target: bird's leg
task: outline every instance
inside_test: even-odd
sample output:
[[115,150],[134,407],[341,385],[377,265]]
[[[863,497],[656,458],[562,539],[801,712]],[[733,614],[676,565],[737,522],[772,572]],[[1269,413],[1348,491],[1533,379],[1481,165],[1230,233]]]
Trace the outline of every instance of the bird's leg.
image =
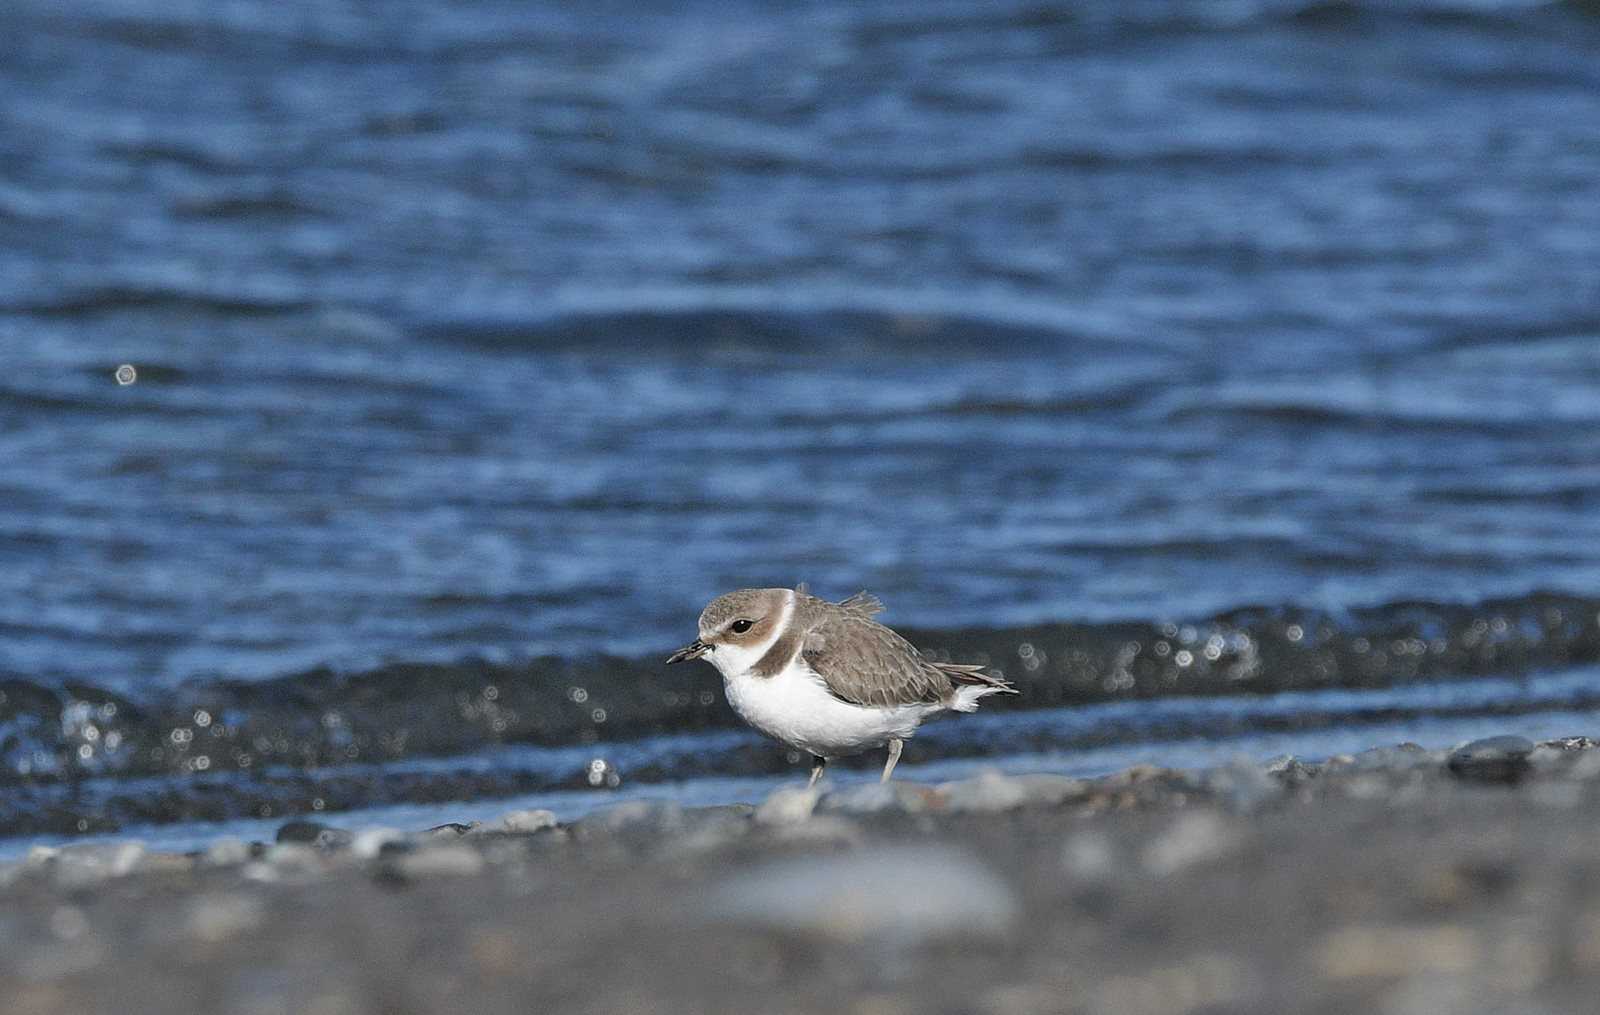
[[902,739],[895,738],[888,741],[888,751],[886,763],[880,781],[882,783],[887,783],[890,779],[893,771],[900,757],[903,747]]
[[812,755],[812,767],[810,777],[808,784],[808,790],[814,787],[822,775],[828,760],[824,757]]

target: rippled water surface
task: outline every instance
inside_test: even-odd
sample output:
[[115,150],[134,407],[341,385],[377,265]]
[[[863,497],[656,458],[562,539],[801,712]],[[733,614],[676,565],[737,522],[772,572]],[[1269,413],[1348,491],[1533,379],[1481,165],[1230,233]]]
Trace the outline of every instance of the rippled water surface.
[[1231,3],[636,5],[206,3],[10,0],[0,50],[0,834],[58,833],[360,807],[588,791],[595,759],[617,791],[787,772],[783,752],[737,730],[712,673],[661,669],[707,599],[728,587],[806,582],[827,595],[871,588],[929,648],[1002,667],[1027,693],[987,719],[930,730],[912,764],[1033,763],[1055,750],[1147,752],[1154,699],[1216,700],[1227,720],[1191,712],[1161,742],[1325,721],[1319,697],[1262,720],[1259,694],[1437,686],[1454,721],[1499,713],[1466,691],[1476,681],[1576,673],[1560,714],[1587,717],[1600,625],[1600,27],[1592,4],[1443,0]]

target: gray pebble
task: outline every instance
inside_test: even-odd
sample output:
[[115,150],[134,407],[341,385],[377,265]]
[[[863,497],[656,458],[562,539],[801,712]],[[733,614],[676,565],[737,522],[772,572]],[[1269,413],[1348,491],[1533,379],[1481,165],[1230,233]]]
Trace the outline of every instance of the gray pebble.
[[1590,737],[1581,735],[1575,735],[1542,742],[1539,746],[1571,752],[1586,751],[1600,745],[1596,740]]
[[1027,806],[1052,806],[1087,794],[1086,784],[1081,780],[1065,776],[1042,774],[1008,776],[996,771],[987,771],[973,778],[946,783],[938,788],[944,810],[955,812],[997,812]]
[[703,814],[700,809],[688,811],[689,819],[686,826],[678,833],[668,837],[661,844],[668,855],[690,855],[715,850],[736,841],[749,832],[752,823],[750,815],[719,808],[707,808]]
[[261,900],[255,896],[229,892],[205,894],[195,898],[189,903],[186,921],[186,929],[190,937],[205,943],[217,943],[254,931],[264,920],[265,908]]
[[399,829],[384,827],[370,827],[362,829],[355,834],[351,843],[352,855],[362,859],[370,859],[378,856],[387,850],[407,847],[410,843],[412,838]]
[[479,874],[485,867],[485,860],[478,850],[464,845],[437,845],[396,856],[391,862],[395,872],[408,879],[447,876],[469,876]]
[[1012,928],[1020,912],[1011,888],[996,872],[967,854],[944,846],[882,847],[838,856],[803,858],[773,863],[731,878],[709,901],[706,913],[715,919],[853,941],[868,940],[887,945],[906,945],[949,936],[969,941],[976,936],[1004,934]]
[[1448,769],[1459,777],[1486,782],[1516,782],[1530,769],[1530,758],[1535,746],[1528,738],[1512,735],[1502,735],[1473,741],[1456,749],[1449,755]]
[[267,847],[258,858],[244,864],[239,873],[242,878],[253,881],[303,883],[318,879],[326,874],[333,865],[335,858],[348,855],[333,853],[304,843],[279,843]]
[[1567,772],[1568,777],[1577,780],[1589,780],[1600,776],[1600,751],[1581,753],[1571,765]]
[[138,868],[146,853],[143,843],[138,841],[80,844],[62,847],[55,856],[54,872],[58,884],[71,887],[88,885],[129,874]]
[[598,810],[591,813],[573,826],[573,832],[579,838],[620,834],[624,832],[660,834],[678,832],[684,825],[684,809],[676,803],[650,800],[634,800]]
[[1143,865],[1153,873],[1166,876],[1198,864],[1216,861],[1237,849],[1242,839],[1240,832],[1217,813],[1210,811],[1194,811],[1181,814],[1165,833],[1155,838],[1142,854]]
[[496,820],[495,826],[504,831],[515,833],[531,833],[554,827],[558,824],[554,813],[545,809],[526,809],[506,812]]
[[822,813],[865,814],[891,812],[916,813],[930,809],[938,800],[937,791],[907,783],[891,782],[853,785],[825,793],[818,802],[817,810]]
[[1531,767],[1541,770],[1558,771],[1570,764],[1578,756],[1575,751],[1568,750],[1545,743],[1539,743],[1528,756],[1528,761]]
[[1360,770],[1375,770],[1394,771],[1405,770],[1426,765],[1435,760],[1429,752],[1418,744],[1407,742],[1398,745],[1374,747],[1359,752],[1353,756],[1350,767]]
[[1117,863],[1117,849],[1111,837],[1099,831],[1082,831],[1070,835],[1063,844],[1062,857],[1063,868],[1071,875],[1083,881],[1095,883],[1107,880],[1114,873]]
[[28,850],[24,862],[30,868],[38,869],[46,866],[53,862],[60,852],[60,848],[40,845],[35,845]]
[[1574,808],[1581,804],[1584,796],[1583,789],[1579,784],[1567,781],[1558,781],[1534,786],[1529,792],[1532,799],[1542,806],[1563,809]]
[[1202,788],[1214,794],[1220,802],[1235,812],[1249,813],[1282,798],[1285,788],[1284,782],[1272,776],[1264,769],[1249,761],[1239,760],[1229,765],[1202,773],[1199,778]]
[[251,847],[239,838],[229,836],[217,839],[205,850],[202,858],[204,863],[213,866],[234,866],[242,864],[251,858]]
[[770,836],[774,841],[815,846],[853,847],[862,843],[862,832],[858,825],[846,818],[837,816],[813,816],[809,820],[792,824],[771,826]]
[[1272,759],[1265,765],[1264,770],[1267,774],[1280,780],[1286,788],[1291,789],[1304,785],[1320,773],[1320,767],[1313,764],[1308,764],[1291,755],[1281,755]]
[[281,871],[319,872],[324,869],[324,858],[320,855],[317,847],[303,843],[278,843],[267,848],[261,858],[262,862]]
[[349,831],[318,822],[303,820],[294,820],[286,823],[279,828],[275,837],[276,843],[295,843],[308,845],[324,849],[344,848],[351,844],[353,836]]
[[815,788],[786,787],[773,791],[755,812],[756,823],[764,825],[788,825],[802,822],[811,817],[816,808],[820,794]]

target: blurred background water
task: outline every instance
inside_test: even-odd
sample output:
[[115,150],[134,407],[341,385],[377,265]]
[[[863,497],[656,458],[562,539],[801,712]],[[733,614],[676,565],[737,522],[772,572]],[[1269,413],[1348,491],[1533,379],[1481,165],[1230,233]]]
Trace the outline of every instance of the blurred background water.
[[[1441,743],[1484,720],[1549,735],[1592,729],[1600,696],[1600,17],[1593,4],[1504,0],[584,5],[293,0],[8,0],[0,35],[0,835],[76,834],[146,825],[550,794],[570,805],[632,790],[713,796],[791,771],[783,752],[737,726],[710,668],[660,668],[709,597],[733,587],[804,582],[836,598],[868,587],[929,650],[992,663],[1025,688],[985,721],[932,728],[908,750],[908,776],[966,762],[1088,771],[1130,758],[1182,762],[1181,742],[1259,754],[1427,729]],[[1108,716],[1092,709],[1157,698],[1172,702]]]

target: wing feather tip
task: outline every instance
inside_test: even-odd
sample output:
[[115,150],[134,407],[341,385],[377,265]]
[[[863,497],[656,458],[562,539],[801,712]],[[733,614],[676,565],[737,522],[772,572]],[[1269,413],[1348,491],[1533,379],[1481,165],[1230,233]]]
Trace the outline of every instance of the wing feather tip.
[[992,688],[995,693],[1019,694],[1020,692],[1014,684],[1002,677],[992,676],[984,672],[989,667],[982,665],[935,662],[931,664],[950,678],[954,683],[966,685],[980,685]]
[[884,610],[884,605],[878,597],[865,590],[861,590],[838,603],[839,606],[861,616],[872,617]]

